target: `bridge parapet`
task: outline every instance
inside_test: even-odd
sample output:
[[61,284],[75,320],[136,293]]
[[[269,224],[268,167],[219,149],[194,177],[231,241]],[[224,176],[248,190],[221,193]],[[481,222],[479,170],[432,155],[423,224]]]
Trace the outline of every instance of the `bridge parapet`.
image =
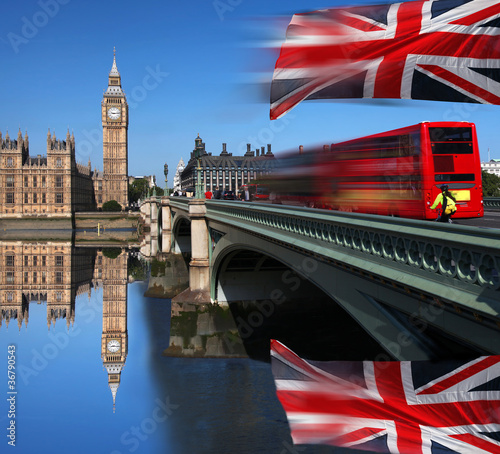
[[500,197],[485,197],[483,200],[484,208],[488,210],[492,210],[497,211],[495,210],[500,210]]
[[186,211],[190,211],[188,207],[189,203],[192,199],[191,198],[183,197],[171,197],[169,200],[169,206],[174,207],[182,209]]

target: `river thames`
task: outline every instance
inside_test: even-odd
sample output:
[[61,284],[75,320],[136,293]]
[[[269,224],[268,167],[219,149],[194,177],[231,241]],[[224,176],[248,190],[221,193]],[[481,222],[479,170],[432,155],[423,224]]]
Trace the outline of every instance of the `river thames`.
[[[139,261],[128,257],[128,250],[79,248],[67,243],[35,243],[11,259],[7,258],[10,245],[4,246],[4,272],[0,291],[3,304],[0,334],[3,358],[1,362],[3,398],[1,419],[4,430],[2,453],[15,444],[12,452],[99,453],[113,454],[136,453],[173,453],[177,454],[220,453],[347,453],[362,452],[317,445],[293,445],[285,413],[278,399],[269,361],[269,338],[279,338],[301,353],[318,359],[348,355],[355,359],[376,355],[379,350],[355,325],[348,325],[341,314],[319,302],[306,310],[278,310],[265,313],[265,306],[246,303],[227,308],[210,305],[195,307],[188,304],[172,304],[170,299],[145,296],[148,292],[147,278],[140,281],[130,265]],[[8,397],[15,396],[14,412],[9,412]],[[55,265],[44,272],[43,263]],[[343,342],[347,332],[354,341]],[[15,365],[9,369],[16,374],[8,376],[8,364]]]

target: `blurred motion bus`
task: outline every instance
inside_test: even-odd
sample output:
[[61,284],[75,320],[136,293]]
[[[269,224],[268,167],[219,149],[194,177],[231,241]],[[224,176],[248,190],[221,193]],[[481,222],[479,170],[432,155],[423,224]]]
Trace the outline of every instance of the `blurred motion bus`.
[[257,183],[251,182],[241,186],[239,190],[239,198],[244,201],[244,193],[246,189],[248,189],[250,198],[251,201],[256,200],[265,200],[269,199],[269,189],[265,185]]
[[338,143],[308,152],[288,154],[279,159],[275,172],[259,182],[269,188],[273,203],[296,204],[319,208],[421,219],[436,219],[437,213],[429,208],[440,191],[441,185],[446,184],[456,199],[457,211],[453,218],[483,217],[484,213],[480,160],[475,125],[468,122],[423,122],[416,125]]

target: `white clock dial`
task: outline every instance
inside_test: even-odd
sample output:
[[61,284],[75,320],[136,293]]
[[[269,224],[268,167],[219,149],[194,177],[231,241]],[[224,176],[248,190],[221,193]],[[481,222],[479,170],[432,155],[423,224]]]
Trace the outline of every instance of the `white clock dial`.
[[116,107],[112,107],[108,109],[108,117],[113,120],[120,118],[120,109]]
[[117,352],[120,348],[120,342],[117,340],[112,340],[108,342],[107,347],[108,351],[112,352],[113,353]]

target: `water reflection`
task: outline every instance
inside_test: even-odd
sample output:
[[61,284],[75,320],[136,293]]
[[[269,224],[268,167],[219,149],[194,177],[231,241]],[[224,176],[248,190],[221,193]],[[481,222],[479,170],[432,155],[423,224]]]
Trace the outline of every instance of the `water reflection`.
[[75,247],[72,242],[41,242],[1,241],[0,245],[2,269],[0,292],[1,312],[0,327],[8,328],[11,323],[17,323],[20,332],[23,325],[27,330],[29,321],[30,304],[45,305],[48,330],[55,329],[56,323],[64,320],[68,330],[75,325],[75,301],[78,296],[86,294],[90,300],[91,289],[101,290],[102,294],[102,317],[101,358],[108,375],[108,384],[112,394],[114,408],[122,370],[125,364],[128,352],[127,309],[128,251],[118,248],[89,248]]
[[[285,414],[277,398],[268,356],[270,336],[277,337],[314,351],[326,333],[333,334],[343,322],[330,319],[340,315],[335,311],[327,316],[321,310],[322,304],[298,312],[301,303],[272,309],[264,302],[235,303],[228,307],[209,305],[196,306],[186,303],[171,304],[168,294],[184,284],[185,270],[179,257],[146,262],[132,250],[126,248],[78,247],[71,241],[0,241],[0,338],[3,351],[15,344],[17,354],[18,428],[19,452],[50,451],[80,453],[97,452],[106,454],[145,453],[278,453],[285,452],[328,453],[330,448],[293,446]],[[335,351],[355,348],[336,340]],[[58,446],[54,447],[53,427],[58,430]],[[6,377],[5,363],[0,363],[0,374]]]
[[101,356],[108,375],[108,383],[113,396],[113,407],[115,407],[117,390],[120,384],[121,374],[128,352],[127,307],[127,268],[128,252],[120,251],[115,249],[104,255],[102,251],[97,251],[97,262],[96,269],[101,281],[96,281],[97,284],[102,286],[103,300],[103,322],[101,346]]
[[206,304],[177,303],[173,302],[171,306],[170,346],[163,353],[167,356],[190,357],[247,357],[243,343],[239,335],[237,326],[228,307],[223,307],[218,305]]
[[4,324],[8,326],[12,319],[16,319],[20,330],[23,323],[28,327],[29,315],[29,302],[45,303],[47,308],[47,324],[49,328],[60,319],[65,319],[68,327],[74,322],[75,296],[90,291],[90,283],[93,278],[93,256],[87,253],[77,256],[73,254],[72,242],[27,243],[19,241],[4,241],[0,243],[2,271],[2,284],[0,288],[0,297],[2,313],[0,325]]

